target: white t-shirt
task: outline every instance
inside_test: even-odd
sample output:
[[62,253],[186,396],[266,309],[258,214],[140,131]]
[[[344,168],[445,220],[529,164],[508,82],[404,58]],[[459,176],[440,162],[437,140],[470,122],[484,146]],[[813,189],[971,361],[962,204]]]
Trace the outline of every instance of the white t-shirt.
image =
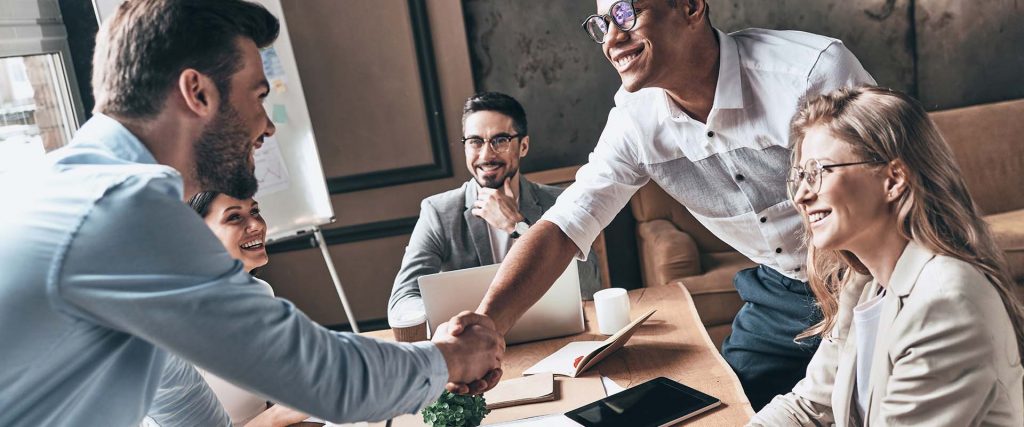
[[488,223],[488,231],[491,248],[495,263],[501,263],[510,248],[511,244],[510,240],[512,240],[510,234],[500,229],[495,228]]
[[881,293],[855,307],[853,321],[855,325],[857,358],[856,359],[855,399],[857,408],[862,415],[866,413],[868,401],[868,389],[873,357],[881,312],[882,304],[885,294],[884,288]]
[[[510,233],[494,227],[489,223],[487,223],[488,233],[493,256],[495,264],[503,261],[515,239],[511,239]],[[477,186],[478,192],[481,187],[475,180],[473,181]],[[518,197],[516,201],[518,208]]]

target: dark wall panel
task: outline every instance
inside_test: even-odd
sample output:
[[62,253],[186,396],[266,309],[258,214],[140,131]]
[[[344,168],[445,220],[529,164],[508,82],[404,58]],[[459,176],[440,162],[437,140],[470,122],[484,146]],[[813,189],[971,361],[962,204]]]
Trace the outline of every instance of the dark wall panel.
[[1024,8],[1024,2],[1017,0],[966,1],[962,0],[916,0],[915,18],[917,31],[919,96],[926,107],[932,110],[987,103],[1024,97]]
[[752,27],[785,30],[799,30],[840,39],[858,58],[879,84],[911,93],[915,92],[914,63],[914,32],[911,17],[913,0],[855,0],[836,2],[824,2],[808,0],[779,0],[770,2],[735,0],[722,1],[710,0],[712,24],[724,31],[730,32]]
[[505,92],[519,100],[526,110],[530,127],[531,151],[522,168],[526,173],[585,163],[604,126],[613,95],[621,83],[618,76],[604,58],[598,45],[585,34],[579,25],[583,18],[593,13],[593,3],[588,1],[565,1],[555,2],[536,0],[464,0],[466,27],[476,88],[482,90]]

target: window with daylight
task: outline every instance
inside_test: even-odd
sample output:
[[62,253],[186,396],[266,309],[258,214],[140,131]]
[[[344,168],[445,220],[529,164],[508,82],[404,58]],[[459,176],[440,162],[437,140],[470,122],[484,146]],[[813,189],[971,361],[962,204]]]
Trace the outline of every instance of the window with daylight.
[[74,115],[63,64],[59,54],[42,54],[0,58],[0,174],[18,164],[40,158],[46,153],[67,144],[77,123]]

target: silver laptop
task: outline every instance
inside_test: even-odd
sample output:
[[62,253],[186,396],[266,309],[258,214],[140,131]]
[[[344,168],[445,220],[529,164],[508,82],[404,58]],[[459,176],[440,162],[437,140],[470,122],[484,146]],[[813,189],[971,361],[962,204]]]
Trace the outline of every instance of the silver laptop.
[[[507,344],[512,344],[580,333],[585,330],[578,270],[576,260],[572,260],[566,269],[547,292],[516,322],[505,337]],[[439,324],[447,321],[460,312],[467,310],[475,310],[481,302],[494,278],[500,264],[445,272],[418,277],[418,282],[427,317],[428,331],[433,332]]]

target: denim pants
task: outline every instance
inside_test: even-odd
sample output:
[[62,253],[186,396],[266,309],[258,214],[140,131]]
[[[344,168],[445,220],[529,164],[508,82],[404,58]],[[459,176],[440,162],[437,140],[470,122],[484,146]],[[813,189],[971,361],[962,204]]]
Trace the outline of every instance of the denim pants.
[[790,392],[795,384],[805,376],[806,368],[820,341],[817,337],[794,342],[795,336],[821,320],[821,315],[807,283],[789,278],[764,265],[742,270],[735,275],[734,284],[745,304],[734,319],[731,335],[723,342],[722,354],[740,379],[745,392],[755,411],[767,404],[774,396]]

